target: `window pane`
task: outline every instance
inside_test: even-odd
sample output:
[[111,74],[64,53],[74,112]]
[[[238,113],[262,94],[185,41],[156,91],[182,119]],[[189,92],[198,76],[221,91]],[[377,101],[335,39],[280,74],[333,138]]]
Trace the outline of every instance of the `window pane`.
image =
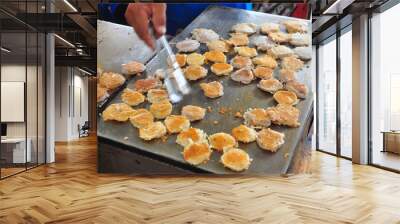
[[341,67],[340,88],[340,109],[341,131],[341,155],[352,158],[352,34],[351,29],[350,31],[340,36],[340,63]]
[[318,129],[318,148],[327,152],[336,153],[336,41],[334,40],[320,46],[318,50],[319,57],[318,72],[318,109],[319,109],[317,117],[319,126]]

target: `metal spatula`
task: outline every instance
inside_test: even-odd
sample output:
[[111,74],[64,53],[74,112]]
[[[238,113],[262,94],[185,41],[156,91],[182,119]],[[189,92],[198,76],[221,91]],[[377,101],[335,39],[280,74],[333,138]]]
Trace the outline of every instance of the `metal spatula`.
[[166,72],[165,79],[164,79],[167,90],[169,94],[169,97],[172,103],[176,103],[182,100],[184,95],[190,94],[190,88],[189,84],[184,76],[183,72],[180,67],[176,60],[175,55],[172,50],[164,34],[158,40],[161,44],[166,50],[167,56],[167,63],[170,67]]

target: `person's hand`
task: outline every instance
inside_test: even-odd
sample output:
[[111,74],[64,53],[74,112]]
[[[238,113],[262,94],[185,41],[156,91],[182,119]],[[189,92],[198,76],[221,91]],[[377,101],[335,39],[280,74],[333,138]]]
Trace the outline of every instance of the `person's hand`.
[[166,32],[166,3],[130,3],[127,8],[125,14],[125,18],[128,24],[132,26],[137,34],[147,45],[153,49],[155,49],[155,42],[152,36],[149,32],[149,28],[150,20],[152,24],[155,36],[157,39],[161,36]]

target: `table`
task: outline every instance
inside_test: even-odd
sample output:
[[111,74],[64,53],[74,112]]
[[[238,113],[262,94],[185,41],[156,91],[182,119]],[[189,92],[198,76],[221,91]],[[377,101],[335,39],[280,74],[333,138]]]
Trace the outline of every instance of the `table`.
[[[32,142],[30,138],[24,139],[26,138],[4,138],[6,139],[1,139],[1,151],[2,159],[5,160],[5,163],[10,164],[10,163],[15,164],[20,164],[31,161],[31,146]],[[27,147],[24,146],[27,145]],[[26,152],[25,150],[26,147]]]
[[[232,174],[236,173],[225,168],[218,162],[219,158],[218,153],[214,153],[209,163],[198,166],[190,166],[183,160],[179,146],[175,144],[175,137],[168,138],[167,142],[160,144],[156,141],[146,142],[138,138],[137,130],[133,128],[129,122],[121,124],[110,122],[104,122],[99,116],[98,121],[98,172],[105,172],[134,173],[138,174],[161,173],[173,174],[180,173],[199,173]],[[286,136],[286,142],[276,154],[260,150],[254,142],[245,146],[251,157],[255,159],[249,169],[241,173],[254,174],[287,174],[297,148],[304,143],[308,143],[307,138],[312,129],[313,109],[313,96],[311,92],[306,100],[302,100],[297,106],[301,112],[300,122],[301,126],[297,128],[273,127],[274,129],[284,132]],[[234,24],[241,22],[255,22],[259,24],[265,21],[280,21],[288,18],[261,13],[222,7],[210,7],[198,17],[175,38],[170,41],[175,42],[185,39],[194,28],[211,28],[227,38],[230,27]],[[231,82],[227,76],[223,81],[228,83],[229,88],[224,89],[225,95],[234,94],[249,98],[245,102],[253,107],[267,107],[275,104],[272,98],[259,90],[245,86],[240,86]],[[229,124],[216,126],[211,123],[213,119],[199,122],[194,126],[205,130],[210,133],[221,131],[230,132],[231,128],[242,122],[237,119]],[[198,96],[203,94],[195,83],[193,87],[193,95],[174,107],[173,114],[178,114],[182,105],[192,103],[200,103]],[[151,73],[163,66],[161,58],[165,55],[161,52],[146,63],[147,71]],[[304,82],[311,88],[311,79],[308,67],[299,74],[300,80]],[[227,106],[223,100],[206,101],[208,105],[214,108],[221,106]],[[112,55],[115,53],[106,51],[99,45],[98,56],[106,52]],[[120,92],[109,103],[115,103],[120,102]],[[211,81],[216,79],[215,75],[209,75],[203,81]],[[217,113],[209,116],[213,118],[218,117]],[[136,80],[128,80],[128,86]],[[124,45],[121,43],[112,42],[116,45]],[[111,25],[107,24],[108,29],[112,29]],[[311,34],[311,25],[309,30]],[[212,132],[209,132],[211,126]]]

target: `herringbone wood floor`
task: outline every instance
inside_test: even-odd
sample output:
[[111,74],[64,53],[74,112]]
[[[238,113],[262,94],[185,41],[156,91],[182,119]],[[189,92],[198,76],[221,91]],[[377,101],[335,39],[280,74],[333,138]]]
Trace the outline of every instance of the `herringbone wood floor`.
[[312,175],[299,175],[288,177],[165,177],[161,178],[143,177],[132,177],[117,175],[100,175],[96,173],[96,144],[94,138],[87,138],[85,141],[57,145],[57,163],[43,166],[19,175],[0,181],[0,223],[153,223],[330,223],[400,223],[400,175],[366,166],[353,165],[348,161],[320,153],[314,153],[312,161]]

